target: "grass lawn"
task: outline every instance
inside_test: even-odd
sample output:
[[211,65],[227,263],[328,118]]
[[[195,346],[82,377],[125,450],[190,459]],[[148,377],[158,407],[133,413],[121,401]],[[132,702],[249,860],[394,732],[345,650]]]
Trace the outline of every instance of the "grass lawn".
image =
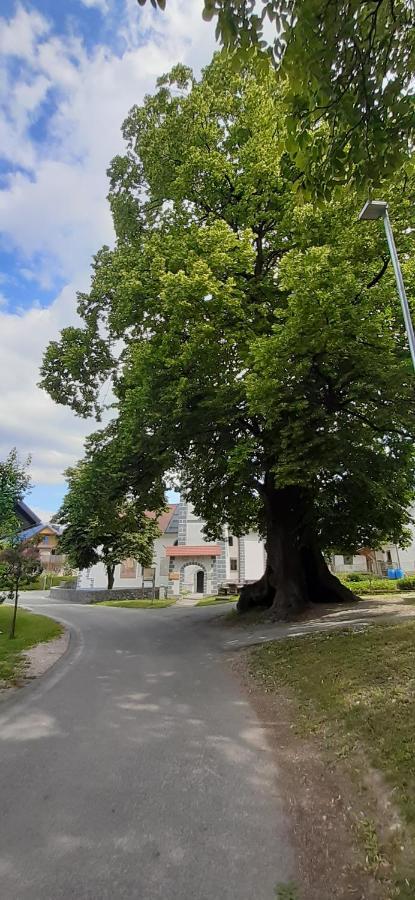
[[197,607],[202,607],[206,606],[215,605],[219,603],[236,603],[238,599],[237,595],[227,597],[225,596],[213,596],[207,597],[202,600],[198,601],[196,604]]
[[[406,624],[374,626],[362,632],[349,631],[310,636],[269,643],[254,650],[250,657],[250,671],[262,684],[266,692],[280,691],[286,686],[298,699],[300,724],[308,731],[321,732],[330,745],[343,756],[353,753],[353,747],[360,747],[371,764],[382,772],[393,793],[403,818],[412,831],[415,825],[415,622]],[[397,896],[404,898],[415,898],[415,878],[408,878]]]
[[0,606],[0,682],[13,683],[21,675],[24,664],[24,659],[21,654],[25,650],[41,642],[48,641],[60,636],[63,630],[60,624],[47,617],[31,613],[22,609],[18,609],[16,625],[16,636],[11,641],[8,636],[13,610],[12,606]]
[[168,599],[164,600],[130,600],[118,600],[110,601],[112,600],[100,601],[91,605],[96,606],[119,607],[126,608],[149,609],[156,609],[165,608],[173,605],[177,601]]

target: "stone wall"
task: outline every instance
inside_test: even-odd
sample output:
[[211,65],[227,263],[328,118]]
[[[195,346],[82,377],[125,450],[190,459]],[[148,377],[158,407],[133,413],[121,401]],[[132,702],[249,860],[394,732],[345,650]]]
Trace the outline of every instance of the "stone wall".
[[85,604],[89,604],[107,600],[157,599],[159,595],[159,590],[151,588],[119,588],[111,590],[105,589],[82,589],[54,587],[50,589],[50,598],[61,600],[65,602],[72,602]]

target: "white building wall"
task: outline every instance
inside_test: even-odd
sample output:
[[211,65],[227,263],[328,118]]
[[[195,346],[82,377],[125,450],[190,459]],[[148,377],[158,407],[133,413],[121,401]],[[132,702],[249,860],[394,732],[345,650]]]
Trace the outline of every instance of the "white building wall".
[[259,538],[257,532],[251,532],[244,536],[245,566],[245,570],[244,577],[247,582],[259,580],[264,573],[265,552],[263,540]]
[[187,546],[199,546],[208,543],[208,542],[203,532],[203,522],[194,512],[192,504],[188,503],[187,506],[186,540]]
[[[77,584],[79,588],[89,588],[106,589],[108,583],[106,569],[103,563],[98,563],[88,569],[82,570],[79,574]],[[136,566],[136,574],[134,578],[130,578],[120,577],[121,564],[116,566],[114,576],[114,589],[123,588],[129,588],[142,587],[142,568],[138,563]]]
[[334,555],[334,568],[336,572],[342,572],[346,573],[357,572],[367,572],[367,564],[366,557],[360,554],[352,556],[352,562],[349,563],[345,562],[345,557],[342,555]]

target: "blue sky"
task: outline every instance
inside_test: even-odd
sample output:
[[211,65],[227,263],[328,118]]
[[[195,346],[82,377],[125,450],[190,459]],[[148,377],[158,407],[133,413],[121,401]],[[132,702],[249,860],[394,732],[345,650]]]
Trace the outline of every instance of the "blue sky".
[[2,0],[0,15],[0,380],[0,459],[15,445],[23,458],[30,454],[34,487],[28,501],[46,519],[58,508],[65,486],[62,471],[82,456],[84,436],[94,429],[95,422],[78,420],[69,410],[57,406],[37,386],[42,352],[49,341],[57,337],[61,328],[76,321],[76,291],[88,289],[92,254],[103,244],[113,242],[112,224],[106,200],[107,187],[106,170],[111,157],[122,149],[120,127],[131,106],[154,88],[156,78],[180,59],[197,70],[209,60],[215,47],[212,27],[201,20],[202,0],[170,0],[164,13],[154,11],[149,2],[144,10],[133,0]]

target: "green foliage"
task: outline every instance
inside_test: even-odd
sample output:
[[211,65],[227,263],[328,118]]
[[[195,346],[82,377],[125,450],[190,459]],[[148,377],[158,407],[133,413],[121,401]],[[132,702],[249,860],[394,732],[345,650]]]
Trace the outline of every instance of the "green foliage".
[[35,540],[23,542],[15,538],[4,544],[0,552],[0,590],[6,591],[10,599],[14,599],[14,608],[9,637],[14,639],[19,595],[19,591],[23,582],[29,583],[36,580],[42,569],[39,557],[37,542]]
[[59,540],[59,551],[67,555],[70,564],[78,568],[87,568],[101,560],[107,569],[109,585],[116,565],[127,558],[133,558],[144,566],[151,565],[153,558],[153,543],[159,532],[156,519],[147,517],[138,500],[133,501],[121,491],[119,474],[113,467],[113,460],[103,451],[92,454],[74,468],[67,470],[68,491],[54,520],[65,526],[63,533]]
[[376,579],[375,578],[365,582],[359,583],[353,590],[359,595],[382,594],[391,594],[396,593],[398,581],[385,578],[380,578]]
[[[414,132],[414,106],[411,86],[415,72],[415,6],[407,0],[381,0],[371,3],[362,3],[358,0],[342,0],[321,5],[313,0],[262,0],[260,7],[252,0],[205,0],[203,18],[208,21],[217,18],[216,37],[227,48],[235,53],[234,67],[245,65],[254,59],[262,68],[270,58],[278,70],[282,81],[288,80],[289,115],[287,149],[292,159],[302,171],[302,188],[323,196],[337,184],[352,179],[357,183],[375,184],[395,170],[409,153]],[[310,135],[310,125],[323,121],[330,132],[330,143],[318,148]],[[316,179],[313,167],[315,154],[324,162],[324,178]],[[263,30],[270,21],[274,25],[274,36],[269,43]]]
[[27,472],[27,468],[31,462],[29,457],[24,464],[19,461],[16,448],[12,448],[5,460],[0,461],[0,537],[9,537],[19,531],[20,525],[18,518],[15,511],[16,503],[20,500],[22,500],[30,485],[30,478]]
[[415,576],[410,577],[406,577],[399,579],[396,582],[398,591],[415,591]]
[[[56,378],[60,363],[68,366],[68,338],[65,331],[54,349],[53,366],[46,352],[42,384],[59,401],[88,414],[97,402],[99,382],[109,373],[106,355],[93,393],[89,375],[83,376],[83,360],[122,340],[119,359],[112,363],[118,419],[91,439],[90,454],[104,454],[116,495],[128,496],[154,510],[160,504],[165,473],[177,472],[183,490],[207,523],[209,536],[217,537],[225,520],[234,534],[265,526],[267,486],[298,487],[304,499],[304,518],[322,548],[348,551],[403,540],[410,520],[407,510],[414,496],[415,384],[399,305],[381,226],[364,227],[355,220],[364,197],[348,187],[320,205],[298,204],[293,189],[301,173],[285,151],[291,116],[286,91],[271,68],[235,71],[231,57],[219,54],[197,83],[188,69],[179,65],[159,82],[157,93],[132,110],[123,127],[128,151],[110,165],[110,201],[118,240],[113,250],[105,248],[95,257],[92,290],[80,300],[79,356],[71,361],[72,399],[64,383],[57,393]],[[388,199],[409,290],[415,287],[413,244],[415,181],[413,170],[382,184],[382,194]],[[95,559],[97,541],[88,540],[83,557],[84,524],[74,484],[84,474],[72,474],[73,514],[64,510],[62,522],[81,521],[63,536],[66,543],[73,536],[84,565]],[[329,141],[326,129],[309,127],[309,143]],[[106,493],[107,470],[92,482]],[[99,336],[90,323],[100,322]],[[87,502],[87,517],[95,504]],[[94,502],[101,508],[95,487]]]
[[369,573],[352,572],[350,573],[346,573],[341,576],[341,580],[346,583],[349,582],[362,582],[371,581],[374,577]]

